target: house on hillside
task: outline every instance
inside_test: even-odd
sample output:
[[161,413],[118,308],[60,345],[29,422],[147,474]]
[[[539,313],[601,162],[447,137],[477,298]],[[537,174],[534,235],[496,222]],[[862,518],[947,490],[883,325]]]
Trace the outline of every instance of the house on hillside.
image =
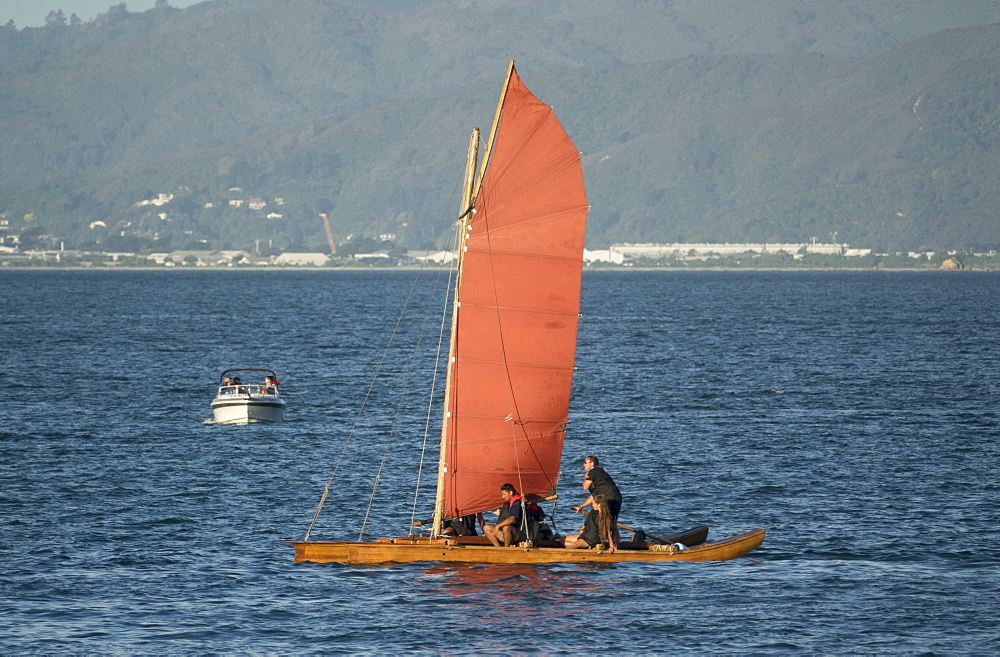
[[174,199],[174,194],[170,193],[159,193],[156,198],[143,200],[135,203],[135,207],[142,207],[151,205],[158,206],[162,206],[168,203]]

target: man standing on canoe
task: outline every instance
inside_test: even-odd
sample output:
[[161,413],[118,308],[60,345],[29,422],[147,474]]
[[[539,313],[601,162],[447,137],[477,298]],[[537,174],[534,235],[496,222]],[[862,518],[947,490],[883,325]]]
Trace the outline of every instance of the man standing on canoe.
[[586,507],[592,505],[595,495],[604,495],[611,518],[616,544],[619,539],[617,522],[622,503],[622,497],[621,492],[612,478],[603,468],[599,467],[599,459],[595,456],[587,456],[582,463],[585,473],[581,488],[591,494],[585,502],[573,509],[579,514]]

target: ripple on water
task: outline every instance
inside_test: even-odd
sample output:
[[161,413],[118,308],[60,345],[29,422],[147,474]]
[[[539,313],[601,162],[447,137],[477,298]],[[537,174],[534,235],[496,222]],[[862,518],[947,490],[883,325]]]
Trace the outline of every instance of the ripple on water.
[[[623,272],[586,274],[576,380],[555,522],[563,532],[580,522],[566,508],[582,500],[580,458],[597,453],[624,490],[623,522],[650,532],[709,524],[714,538],[766,526],[767,542],[747,558],[728,563],[506,566],[433,564],[374,567],[292,563],[292,549],[281,540],[302,537],[348,435],[397,312],[411,273],[269,273],[3,272],[0,300],[5,349],[0,351],[0,371],[17,372],[0,407],[0,612],[6,620],[0,643],[5,652],[628,652],[996,652],[998,647],[1000,492],[993,469],[1000,458],[1000,287],[997,276]],[[315,537],[354,538],[372,495],[371,469],[388,453],[366,536],[407,532],[426,408],[415,393],[388,451],[384,441],[392,426],[379,418],[360,420]],[[290,405],[287,423],[234,427],[205,422],[218,373],[225,367],[257,364],[278,370]],[[258,297],[252,306],[230,291],[234,281],[283,291]],[[233,340],[233,319],[248,326],[268,325],[271,339]],[[385,394],[370,401],[374,411],[396,406]],[[532,628],[524,634],[500,633],[512,623]],[[424,482],[432,481],[434,456],[426,456]],[[101,394],[84,394],[99,374]],[[424,490],[417,516],[431,505]]]

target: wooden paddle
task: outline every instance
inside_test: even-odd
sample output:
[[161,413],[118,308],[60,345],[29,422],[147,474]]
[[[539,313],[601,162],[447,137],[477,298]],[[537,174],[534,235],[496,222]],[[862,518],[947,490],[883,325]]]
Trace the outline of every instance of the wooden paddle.
[[[559,499],[557,494],[555,494],[543,497],[533,494],[528,494],[525,498],[526,503],[535,503],[545,501],[551,501]],[[411,527],[417,527],[432,523],[434,518],[428,518],[430,519],[418,520],[411,523]]]
[[[635,533],[641,530],[639,530],[624,524],[617,522],[616,521],[616,525],[620,528]],[[669,542],[660,538],[647,533],[643,532],[648,538],[656,541],[662,544],[669,544]],[[585,515],[589,513],[582,510],[578,510],[574,509],[575,512]]]

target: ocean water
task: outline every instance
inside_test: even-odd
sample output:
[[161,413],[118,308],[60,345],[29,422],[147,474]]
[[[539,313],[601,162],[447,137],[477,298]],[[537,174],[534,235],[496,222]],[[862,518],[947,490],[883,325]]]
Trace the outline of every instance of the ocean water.
[[[597,454],[625,492],[621,522],[657,534],[708,523],[715,538],[762,526],[769,530],[764,546],[742,559],[719,563],[509,566],[427,564],[351,567],[334,564],[294,564],[286,540],[303,538],[326,480],[335,472],[333,492],[311,538],[350,539],[404,534],[412,518],[429,516],[438,417],[428,418],[426,393],[441,325],[441,303],[427,316],[421,308],[447,280],[410,271],[56,271],[0,271],[0,372],[6,378],[0,414],[0,650],[4,653],[402,653],[677,653],[1000,653],[1000,420],[1000,273],[872,272],[585,272],[575,385],[555,525],[564,533],[575,529],[582,456]],[[289,405],[285,424],[236,427],[212,424],[209,405],[219,373],[230,366],[276,369]],[[405,298],[414,301],[396,325]]]

